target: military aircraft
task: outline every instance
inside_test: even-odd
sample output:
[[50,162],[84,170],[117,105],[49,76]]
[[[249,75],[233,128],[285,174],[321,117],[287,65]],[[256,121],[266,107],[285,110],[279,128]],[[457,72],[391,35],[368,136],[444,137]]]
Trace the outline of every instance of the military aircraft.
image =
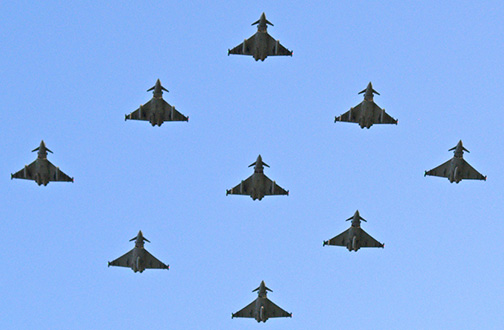
[[144,247],[144,241],[151,242],[144,237],[141,230],[140,230],[137,236],[131,239],[130,241],[135,240],[135,247],[131,250],[122,256],[115,260],[108,263],[108,267],[113,266],[128,267],[132,269],[135,273],[138,272],[142,273],[146,269],[158,268],[159,269],[169,269],[169,266],[163,263],[150,254]]
[[232,313],[232,318],[238,317],[247,318],[255,318],[257,322],[266,322],[268,318],[285,317],[292,317],[292,313],[288,313],[279,307],[267,298],[267,291],[273,291],[266,287],[264,281],[261,281],[260,286],[251,292],[258,291],[258,298],[248,305],[236,313]]
[[43,140],[42,140],[40,144],[36,149],[32,150],[33,152],[38,150],[38,158],[29,165],[25,165],[23,169],[11,175],[11,179],[16,178],[21,179],[34,180],[39,186],[43,184],[45,186],[51,181],[59,181],[74,182],[74,179],[70,177],[59,169],[60,168],[55,166],[47,160],[47,152],[54,153],[47,148]]
[[454,150],[454,157],[446,162],[435,168],[428,171],[425,171],[424,176],[433,176],[446,177],[451,183],[456,182],[457,184],[463,179],[483,180],[486,181],[487,176],[484,176],[477,171],[467,162],[463,158],[464,150],[469,152],[463,145],[460,139],[456,146],[448,150],[450,151]]
[[323,242],[323,246],[327,245],[346,246],[349,251],[356,251],[360,248],[369,247],[379,247],[383,248],[384,244],[380,243],[364,231],[360,226],[361,220],[367,222],[364,218],[361,217],[358,210],[357,210],[354,215],[346,220],[347,221],[352,220],[351,227],[342,233],[331,239]]
[[230,54],[245,55],[252,55],[257,62],[260,58],[262,62],[268,56],[292,56],[293,52],[287,49],[282,45],[280,44],[279,40],[274,40],[267,32],[267,24],[273,26],[273,24],[267,20],[265,15],[263,12],[260,19],[252,24],[253,25],[258,24],[258,31],[248,39],[244,40],[244,42],[232,49],[228,50],[228,57]]
[[261,155],[259,155],[255,163],[253,163],[248,167],[254,166],[254,173],[249,177],[233,188],[226,190],[226,197],[228,194],[245,195],[250,195],[253,200],[261,200],[264,196],[269,195],[288,195],[290,192],[285,190],[270,179],[263,173],[264,166],[271,167],[262,161]]
[[146,91],[153,91],[153,98],[145,104],[140,106],[139,108],[128,115],[125,115],[125,120],[138,120],[149,121],[154,126],[156,125],[161,126],[166,121],[187,121],[190,119],[183,115],[162,98],[163,90],[169,92],[161,84],[160,80],[158,79],[153,87]]
[[364,94],[364,100],[356,106],[351,108],[349,111],[339,116],[335,117],[335,121],[358,123],[362,129],[365,127],[369,129],[373,124],[397,124],[399,121],[393,118],[385,112],[385,109],[382,109],[373,101],[374,93],[380,95],[378,92],[373,89],[371,81],[366,88],[357,94]]

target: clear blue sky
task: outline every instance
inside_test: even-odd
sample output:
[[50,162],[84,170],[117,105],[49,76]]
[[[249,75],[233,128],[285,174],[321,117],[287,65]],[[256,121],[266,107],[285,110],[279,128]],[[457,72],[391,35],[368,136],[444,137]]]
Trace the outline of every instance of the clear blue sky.
[[[503,193],[503,110],[504,6],[502,1],[416,1],[329,1],[314,2],[270,1],[112,2],[5,1],[0,4],[0,98],[3,110],[0,125],[3,158],[0,164],[1,221],[0,328],[5,329],[339,329],[500,329],[504,328]],[[272,57],[257,63],[251,57],[227,56],[227,52],[257,31],[250,25],[264,12],[275,25],[267,31],[295,54],[291,57]],[[158,129],[145,122],[124,121],[124,116],[153,97],[145,91],[159,78],[169,91],[163,97],[191,119],[188,123],[166,123]],[[363,100],[357,93],[370,81],[381,94],[374,100],[400,122],[397,126],[374,126],[368,130],[332,120]],[[225,191],[253,173],[247,166],[260,154],[270,166],[265,173],[291,193],[288,197],[272,197],[253,202],[249,197],[225,196]],[[76,180],[74,184],[53,183],[41,188],[31,181],[11,180],[9,176],[34,160],[37,154],[29,152],[43,140],[53,152],[48,159]],[[464,158],[488,178],[487,182],[462,181],[459,185],[422,174],[453,156],[448,150],[461,139],[471,152]],[[148,270],[139,275],[126,268],[107,268],[107,263],[133,248],[130,240],[140,229],[151,242],[145,248],[172,268],[168,271]],[[362,228],[386,245],[385,249],[364,249],[352,254],[343,248],[323,247],[321,243],[348,228],[347,219],[358,209],[367,221]],[[257,297],[252,291],[263,279],[274,292],[268,297],[294,315],[291,319],[271,319],[264,325],[249,319],[231,319],[231,315]]]

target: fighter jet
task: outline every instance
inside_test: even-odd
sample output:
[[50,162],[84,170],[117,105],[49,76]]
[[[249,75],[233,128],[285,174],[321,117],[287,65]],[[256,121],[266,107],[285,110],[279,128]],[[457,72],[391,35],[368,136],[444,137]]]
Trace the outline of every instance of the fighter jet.
[[352,220],[351,227],[342,233],[331,239],[323,242],[323,246],[327,245],[346,246],[349,251],[356,251],[360,248],[369,247],[379,247],[383,248],[384,244],[380,243],[364,231],[360,226],[361,220],[367,222],[364,218],[361,217],[358,210],[357,210],[354,215],[346,220],[347,221]]
[[39,186],[43,184],[45,186],[51,181],[59,181],[74,182],[74,179],[70,177],[64,173],[57,167],[47,160],[47,152],[54,153],[47,148],[43,140],[42,140],[39,147],[35,148],[32,152],[38,151],[38,155],[37,159],[30,164],[25,166],[23,169],[11,175],[11,179],[16,178],[21,179],[34,180]]
[[146,269],[156,268],[161,269],[169,269],[169,266],[163,263],[150,254],[144,247],[144,241],[151,242],[144,237],[141,230],[140,230],[137,236],[131,239],[130,241],[135,240],[135,247],[127,253],[112,262],[108,262],[108,267],[113,266],[128,267],[132,269],[135,273],[138,272],[142,273]]
[[454,150],[454,157],[446,162],[435,168],[428,171],[425,171],[424,176],[428,175],[433,176],[446,177],[451,183],[456,182],[457,184],[463,179],[484,180],[486,181],[487,176],[484,176],[477,171],[468,163],[463,159],[464,150],[469,152],[463,145],[461,139],[457,145],[449,150],[450,151]]
[[232,49],[228,50],[228,57],[230,54],[245,55],[252,55],[257,62],[260,58],[262,62],[268,56],[292,56],[293,52],[287,49],[282,45],[280,44],[279,40],[274,40],[267,32],[267,24],[273,26],[273,24],[267,20],[265,15],[263,12],[260,19],[252,24],[253,25],[258,24],[258,31],[248,39],[245,39],[244,42]]
[[362,129],[365,127],[369,129],[373,124],[397,124],[398,120],[393,118],[385,112],[385,109],[382,109],[373,101],[374,93],[380,95],[378,92],[373,89],[371,81],[368,86],[358,94],[364,93],[364,100],[359,104],[340,116],[335,117],[335,121],[358,123]]
[[183,115],[162,98],[163,91],[169,92],[161,84],[160,80],[158,79],[153,87],[146,91],[153,91],[153,98],[145,104],[140,106],[139,108],[128,115],[125,115],[125,120],[140,120],[149,121],[154,126],[156,125],[161,126],[166,121],[187,121],[190,119]]
[[253,292],[258,291],[258,298],[238,312],[232,314],[232,318],[238,317],[249,318],[255,318],[257,322],[266,322],[268,318],[285,317],[292,317],[292,313],[288,313],[279,307],[267,298],[267,291],[273,292],[268,288],[266,286],[263,280],[259,287],[252,291]]
[[255,163],[253,163],[248,167],[254,166],[254,173],[249,177],[233,188],[226,190],[226,196],[229,194],[246,195],[250,195],[253,200],[261,200],[264,196],[269,195],[288,195],[290,192],[285,190],[270,179],[263,173],[264,166],[271,167],[262,161],[261,155],[259,155]]

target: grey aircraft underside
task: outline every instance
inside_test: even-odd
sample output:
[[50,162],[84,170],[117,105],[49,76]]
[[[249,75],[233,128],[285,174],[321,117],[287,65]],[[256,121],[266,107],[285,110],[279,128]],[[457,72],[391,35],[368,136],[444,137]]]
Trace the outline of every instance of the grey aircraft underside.
[[383,248],[385,245],[379,242],[363,230],[360,226],[360,221],[367,221],[360,216],[358,209],[354,215],[346,220],[347,221],[352,220],[351,227],[342,233],[327,241],[323,241],[323,246],[327,245],[344,246],[350,251],[356,251],[360,248],[369,247],[379,247]]
[[140,106],[139,108],[128,115],[125,115],[125,120],[138,120],[149,121],[154,126],[156,125],[161,126],[166,121],[187,121],[190,119],[183,115],[162,98],[163,90],[169,92],[161,84],[160,80],[158,79],[153,87],[146,91],[153,91],[153,98],[145,104]]
[[251,55],[257,62],[260,58],[261,62],[268,56],[292,56],[293,52],[289,50],[280,44],[279,40],[276,40],[267,33],[267,24],[273,26],[273,24],[267,20],[265,15],[263,12],[260,19],[252,24],[253,25],[258,24],[258,31],[248,39],[244,40],[244,42],[232,49],[228,50],[228,55],[232,54],[241,55]]
[[254,200],[261,200],[264,196],[271,195],[288,195],[290,191],[287,191],[278,185],[273,181],[263,174],[264,166],[270,167],[262,161],[261,155],[259,155],[255,163],[253,163],[248,167],[254,166],[254,173],[249,177],[233,188],[226,190],[226,195],[230,194],[243,195],[248,195]]
[[146,269],[169,269],[169,266],[160,261],[148,252],[144,247],[144,241],[151,242],[144,237],[141,231],[139,231],[138,235],[130,240],[131,241],[135,240],[135,247],[131,250],[122,256],[114,260],[115,261],[108,262],[108,267],[113,266],[128,267],[132,269],[135,273],[138,272],[142,273]]
[[374,93],[381,95],[373,89],[371,81],[363,91],[357,93],[360,94],[364,93],[364,100],[356,106],[351,108],[349,111],[339,116],[335,117],[335,122],[345,122],[358,123],[362,129],[365,127],[369,129],[373,124],[397,124],[399,121],[393,118],[385,112],[385,109],[382,109],[373,101]]
[[457,184],[463,179],[482,180],[486,180],[487,177],[482,175],[476,170],[467,162],[463,159],[463,155],[464,151],[470,152],[465,148],[464,148],[461,139],[454,148],[449,149],[449,151],[454,150],[454,157],[446,162],[435,168],[425,172],[424,176],[435,176],[448,178],[451,183],[456,182]]
[[45,146],[43,139],[40,144],[36,149],[32,150],[33,152],[38,150],[38,155],[37,159],[30,164],[25,166],[23,169],[11,175],[11,179],[15,178],[20,179],[34,180],[39,186],[43,184],[45,186],[52,181],[57,181],[74,182],[74,179],[63,172],[57,167],[47,160],[47,152],[53,152]]
[[268,288],[266,286],[263,280],[259,287],[252,291],[253,292],[258,291],[258,298],[242,309],[236,313],[232,313],[232,318],[254,318],[258,322],[266,322],[268,318],[287,317],[292,317],[292,313],[288,313],[279,307],[267,298],[267,291],[273,292]]

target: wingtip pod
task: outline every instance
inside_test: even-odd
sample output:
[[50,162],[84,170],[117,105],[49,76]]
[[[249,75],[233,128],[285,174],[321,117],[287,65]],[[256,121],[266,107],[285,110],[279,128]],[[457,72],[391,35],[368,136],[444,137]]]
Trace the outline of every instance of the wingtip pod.
[[427,171],[424,172],[424,177],[428,176],[427,175]]
[[11,173],[11,181],[14,177],[14,174]]
[[487,176],[484,176],[483,180],[486,181],[487,180]]
[[109,260],[108,265],[109,268],[111,266],[111,262]]
[[328,241],[323,241],[323,246],[324,246],[328,245]]

